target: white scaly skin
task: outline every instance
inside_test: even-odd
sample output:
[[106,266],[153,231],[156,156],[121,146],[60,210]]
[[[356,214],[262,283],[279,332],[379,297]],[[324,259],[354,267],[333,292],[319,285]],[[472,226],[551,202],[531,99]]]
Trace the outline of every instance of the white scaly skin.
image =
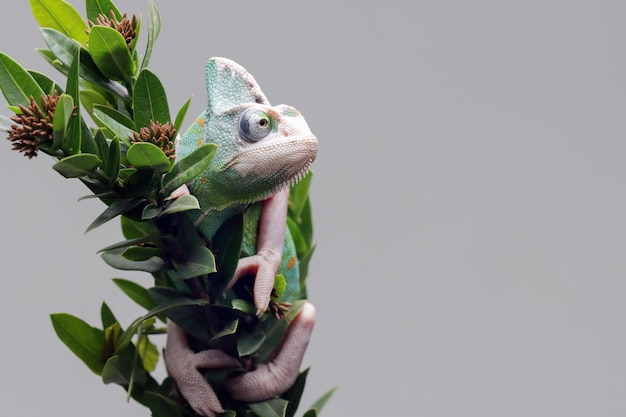
[[[175,191],[174,198],[189,192],[197,197],[202,207],[202,212],[196,221],[205,237],[210,239],[222,223],[237,211],[244,210],[251,203],[263,201],[259,221],[255,255],[240,259],[230,285],[246,274],[255,274],[253,294],[254,303],[259,315],[267,310],[276,274],[281,265],[285,237],[289,185],[300,179],[316,156],[317,140],[298,111],[287,105],[271,106],[252,76],[238,64],[223,58],[211,58],[207,64],[208,108],[177,143],[177,159],[182,159],[203,143],[217,143],[218,149],[208,169],[188,184],[189,188]],[[290,324],[284,340],[272,360],[251,371],[228,378],[224,385],[234,399],[250,402],[261,401],[283,393],[292,385],[296,378],[316,320],[315,308],[307,301]],[[187,334],[177,325],[169,320],[165,360],[169,374],[174,378],[181,393],[198,414],[211,417],[224,411],[218,397],[197,368],[217,368],[238,366],[240,362],[221,351],[213,349],[195,353],[189,348]]]

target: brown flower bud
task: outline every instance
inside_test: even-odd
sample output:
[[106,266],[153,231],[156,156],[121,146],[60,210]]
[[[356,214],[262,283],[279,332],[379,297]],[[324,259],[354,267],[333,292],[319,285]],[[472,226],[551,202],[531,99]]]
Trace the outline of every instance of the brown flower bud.
[[[122,35],[130,49],[132,50],[131,44],[137,35],[138,18],[134,14],[130,20],[124,12],[121,21],[118,21],[113,11],[110,11],[110,18],[103,14],[99,14],[95,23],[90,20],[88,21],[90,28],[94,26],[103,26],[112,28],[118,31]],[[87,29],[87,33],[89,33],[89,29]]]
[[176,130],[171,122],[163,124],[151,120],[149,126],[141,128],[139,132],[134,132],[133,136],[130,138],[132,143],[143,142],[149,142],[161,148],[167,157],[171,159],[175,158],[174,140],[176,136]]
[[54,138],[53,125],[53,117],[59,98],[57,91],[55,90],[52,95],[45,95],[41,97],[41,107],[31,95],[30,100],[30,105],[27,107],[19,104],[20,114],[9,117],[14,123],[8,131],[8,135],[7,139],[13,142],[13,150],[17,150],[29,158],[36,157],[40,146],[47,142],[52,142]]

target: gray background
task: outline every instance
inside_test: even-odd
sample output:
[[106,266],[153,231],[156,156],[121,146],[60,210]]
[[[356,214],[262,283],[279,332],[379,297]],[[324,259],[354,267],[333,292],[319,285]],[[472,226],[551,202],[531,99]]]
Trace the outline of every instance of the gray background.
[[[174,112],[191,94],[195,95],[188,121],[204,107],[204,62],[210,55],[234,58],[254,74],[272,103],[290,103],[302,112],[321,142],[312,193],[318,248],[311,267],[310,298],[318,308],[319,320],[305,362],[313,367],[303,404],[307,405],[337,383],[341,386],[322,416],[626,416],[626,344],[625,177],[626,49],[625,3],[618,1],[446,1],[386,2],[277,1],[255,2],[160,0],[163,28],[151,66],[164,82]],[[125,325],[141,313],[109,280],[122,275],[149,285],[149,276],[124,274],[107,267],[95,251],[122,238],[116,222],[83,236],[84,229],[104,207],[97,201],[75,203],[87,190],[76,181],[67,181],[50,169],[51,160],[44,155],[31,162],[11,151],[7,141],[0,155],[3,183],[0,210],[3,273],[0,306],[2,327],[0,407],[3,415],[148,416],[147,408],[124,402],[124,394],[118,386],[105,386],[56,339],[47,314],[63,310],[98,324],[100,303],[105,298]],[[30,68],[51,72],[32,48],[44,46],[26,0],[4,7],[0,49]],[[121,9],[147,16],[146,1],[117,1]]]

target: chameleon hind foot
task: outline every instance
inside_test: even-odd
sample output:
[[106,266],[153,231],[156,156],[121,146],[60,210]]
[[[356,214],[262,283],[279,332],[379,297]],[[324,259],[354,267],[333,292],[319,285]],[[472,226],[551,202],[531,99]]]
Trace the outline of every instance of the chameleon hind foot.
[[[283,341],[274,359],[268,363],[259,364],[254,370],[226,378],[225,386],[233,398],[241,401],[252,402],[263,401],[287,391],[293,384],[297,376],[316,321],[316,311],[312,304],[307,301],[290,324]],[[165,353],[165,360],[168,372],[175,381],[180,392],[197,414],[208,417],[225,412],[213,389],[198,369],[203,368],[215,369],[240,366],[239,361],[219,350],[211,349],[195,353],[189,348],[187,335],[184,330],[172,322],[168,320],[168,335]]]
[[225,386],[234,399],[249,402],[256,402],[265,400],[287,391],[293,384],[298,374],[316,319],[316,311],[312,303],[306,302],[291,323],[275,358],[268,363],[259,364],[255,370],[227,378]]

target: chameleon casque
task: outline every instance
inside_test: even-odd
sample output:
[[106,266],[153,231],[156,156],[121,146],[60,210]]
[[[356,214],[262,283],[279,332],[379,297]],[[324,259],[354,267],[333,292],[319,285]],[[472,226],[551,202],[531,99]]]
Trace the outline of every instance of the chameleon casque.
[[[195,221],[204,238],[210,240],[222,224],[236,213],[244,212],[244,241],[240,258],[230,285],[245,275],[254,275],[253,300],[258,315],[267,311],[277,272],[284,275],[287,287],[280,301],[293,301],[299,293],[299,275],[294,246],[286,221],[290,185],[300,180],[316,157],[318,142],[302,116],[295,108],[285,105],[271,106],[252,76],[238,64],[225,58],[210,58],[206,67],[208,107],[176,143],[176,160],[184,158],[202,144],[213,143],[219,146],[208,169],[174,193],[173,198],[189,192],[200,201],[201,211]],[[315,308],[307,301],[289,326],[283,341],[271,361],[257,365],[255,369],[227,378],[224,385],[234,399],[250,402],[261,401],[283,393],[292,385],[298,373],[316,318]],[[194,352],[190,347],[186,332],[169,319],[165,359],[167,368],[182,394],[197,413],[209,417],[225,411],[212,387],[198,369],[241,366],[239,361],[217,348]]]

